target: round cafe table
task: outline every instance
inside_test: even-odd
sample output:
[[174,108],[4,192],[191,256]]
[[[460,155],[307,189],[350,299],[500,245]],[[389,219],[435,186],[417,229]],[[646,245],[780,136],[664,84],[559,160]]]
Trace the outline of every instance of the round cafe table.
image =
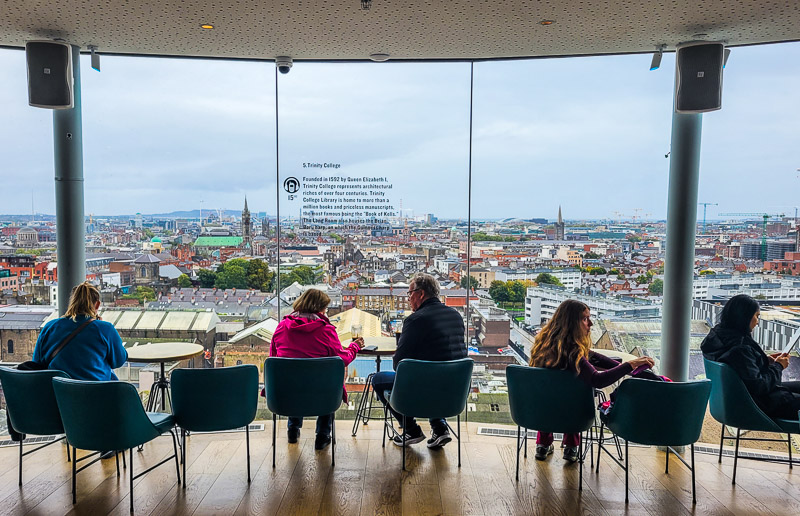
[[[371,373],[367,376],[359,403],[357,408],[352,431],[352,436],[356,436],[360,420],[363,424],[367,424],[369,420],[384,420],[383,413],[379,416],[372,416],[373,404],[372,379],[375,373]],[[357,356],[374,356],[376,363],[376,372],[381,372],[381,357],[389,357],[395,354],[397,341],[395,337],[365,337],[365,346],[377,346],[378,349],[374,350],[362,349]],[[375,405],[375,409],[383,409],[383,406]]]
[[169,388],[169,383],[165,373],[165,363],[183,360],[194,357],[203,353],[204,349],[202,345],[183,342],[167,342],[134,346],[126,349],[128,353],[128,361],[136,363],[160,363],[160,376],[152,385],[148,399],[146,410],[150,412],[154,411],[159,399],[161,412],[166,411],[166,398],[170,398],[170,407],[172,403]]

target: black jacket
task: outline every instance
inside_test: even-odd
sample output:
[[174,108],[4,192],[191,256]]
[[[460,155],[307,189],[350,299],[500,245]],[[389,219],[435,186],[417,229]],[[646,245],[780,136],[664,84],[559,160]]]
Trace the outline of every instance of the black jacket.
[[406,358],[434,361],[443,361],[459,359],[467,356],[464,322],[458,311],[445,305],[437,298],[429,298],[422,303],[420,307],[403,321],[403,328],[393,360],[395,370],[400,361]]
[[770,360],[764,351],[750,336],[737,331],[723,328],[718,325],[713,328],[702,342],[701,347],[704,357],[710,360],[727,364],[733,368],[742,380],[757,405],[769,415],[788,403],[792,403],[794,397],[791,391],[781,386],[781,378],[783,370],[781,365]]

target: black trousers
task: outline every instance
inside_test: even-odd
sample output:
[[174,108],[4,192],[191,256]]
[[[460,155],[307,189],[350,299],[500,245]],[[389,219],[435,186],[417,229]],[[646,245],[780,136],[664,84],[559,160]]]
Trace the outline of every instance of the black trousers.
[[788,403],[782,406],[769,411],[765,411],[769,417],[793,420],[797,420],[800,409],[800,381],[789,381],[781,383],[781,386],[787,389],[793,393],[793,399]]

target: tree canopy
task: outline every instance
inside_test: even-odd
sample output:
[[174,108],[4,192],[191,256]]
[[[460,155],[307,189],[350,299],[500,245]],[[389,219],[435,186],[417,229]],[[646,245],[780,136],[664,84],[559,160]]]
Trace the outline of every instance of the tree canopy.
[[536,284],[548,284],[558,286],[563,286],[560,280],[555,276],[551,274],[547,273],[540,273],[536,279]]
[[655,279],[648,287],[649,292],[656,295],[663,295],[663,280],[659,279]]
[[463,276],[460,281],[461,288],[471,289],[479,287],[479,281],[475,278],[471,276]]
[[187,288],[192,287],[192,283],[190,278],[186,274],[182,274],[177,278],[177,283],[178,287],[183,288]]

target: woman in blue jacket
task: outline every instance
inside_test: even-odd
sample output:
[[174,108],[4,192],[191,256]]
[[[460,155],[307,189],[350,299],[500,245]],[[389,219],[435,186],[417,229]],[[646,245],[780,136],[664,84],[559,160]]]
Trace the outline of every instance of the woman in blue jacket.
[[[48,322],[40,333],[34,351],[33,360],[46,365],[50,369],[65,371],[72,379],[101,381],[118,380],[113,370],[122,366],[127,360],[127,352],[118,333],[112,324],[100,320],[97,315],[100,304],[100,291],[87,281],[76,286],[72,291],[68,308],[64,316]],[[87,321],[91,321],[65,345],[50,363],[46,363],[53,350],[66,338]]]

